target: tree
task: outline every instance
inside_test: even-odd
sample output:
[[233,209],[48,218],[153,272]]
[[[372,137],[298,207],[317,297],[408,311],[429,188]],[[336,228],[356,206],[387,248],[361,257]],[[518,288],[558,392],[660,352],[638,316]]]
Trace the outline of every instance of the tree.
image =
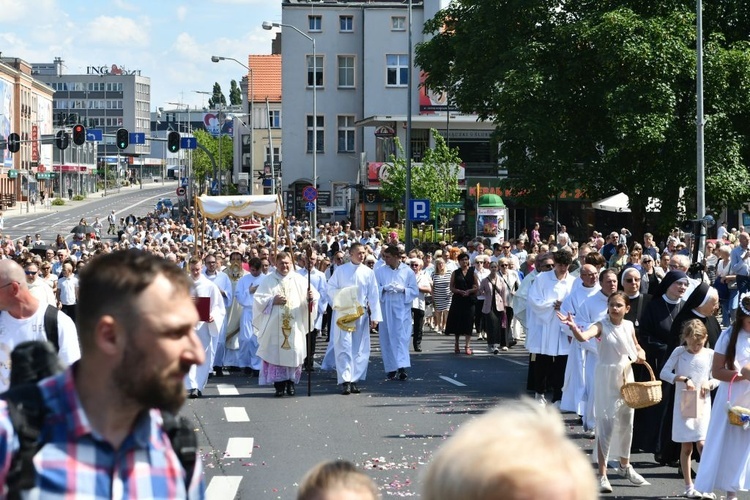
[[[435,144],[434,148],[428,148],[425,152],[421,163],[412,163],[411,190],[411,199],[429,199],[431,203],[431,216],[433,220],[439,213],[434,203],[447,202],[458,202],[460,195],[458,184],[458,170],[461,160],[458,154],[458,148],[449,148],[444,139],[435,129],[430,130]],[[405,199],[406,165],[403,148],[397,143],[398,149],[401,153],[399,157],[393,157],[384,177],[381,181],[380,191],[383,196],[391,201],[397,211],[402,214],[405,209]],[[441,212],[442,217],[441,224],[444,228],[449,217],[458,211],[455,210]]]
[[226,99],[224,95],[218,82],[215,82],[213,88],[212,95],[208,101],[208,105],[210,109],[215,109],[220,107],[225,107],[227,103]]
[[[636,231],[641,227],[649,197],[662,200],[660,220],[667,225],[694,213],[680,214],[680,190],[684,187],[686,200],[693,200],[696,187],[695,4],[692,0],[644,2],[637,0],[573,0],[561,3],[549,0],[512,1],[457,0],[425,24],[425,32],[436,36],[416,48],[416,63],[427,73],[426,86],[445,91],[462,111],[473,112],[497,125],[497,139],[501,146],[501,160],[509,173],[508,187],[532,204],[545,203],[561,191],[579,188],[591,199],[622,192],[628,194]],[[747,167],[750,156],[750,53],[746,25],[741,28],[724,20],[748,17],[739,1],[727,1],[704,12],[705,64],[706,201],[709,208],[738,207],[750,198],[750,177]]]
[[238,85],[236,80],[231,80],[230,85],[230,91],[229,95],[230,99],[230,105],[242,105],[242,93],[240,88]]
[[[227,136],[215,137],[205,130],[198,129],[193,132],[199,145],[205,147],[213,158],[217,169],[224,171],[231,170],[233,163],[233,151],[231,138]],[[206,152],[199,148],[193,152],[193,177],[198,184],[200,193],[205,192],[205,182],[206,180],[215,178],[214,165]],[[221,156],[219,156],[219,142],[221,139]]]

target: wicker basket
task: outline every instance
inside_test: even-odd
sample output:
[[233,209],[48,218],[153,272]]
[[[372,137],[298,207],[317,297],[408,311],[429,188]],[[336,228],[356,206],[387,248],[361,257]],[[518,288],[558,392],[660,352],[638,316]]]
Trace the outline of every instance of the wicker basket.
[[728,407],[728,419],[729,423],[736,426],[743,427],[746,429],[750,426],[750,409],[739,406],[731,406],[731,394],[732,384],[739,375],[739,373],[735,374],[730,382],[728,393],[728,399],[727,403]]
[[[627,405],[632,408],[639,409],[649,407],[658,404],[662,399],[662,380],[656,380],[652,369],[649,364],[644,362],[652,380],[644,382],[625,382],[620,390],[621,395]],[[624,379],[626,374],[623,374]]]

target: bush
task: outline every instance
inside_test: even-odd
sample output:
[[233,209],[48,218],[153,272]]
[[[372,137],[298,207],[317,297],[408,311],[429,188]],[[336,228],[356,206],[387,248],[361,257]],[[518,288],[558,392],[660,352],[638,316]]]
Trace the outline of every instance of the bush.
[[85,196],[81,195],[76,195],[72,197],[73,201],[81,201],[85,199]]
[[61,206],[65,205],[65,200],[61,198],[58,197],[51,201],[51,205],[56,206]]

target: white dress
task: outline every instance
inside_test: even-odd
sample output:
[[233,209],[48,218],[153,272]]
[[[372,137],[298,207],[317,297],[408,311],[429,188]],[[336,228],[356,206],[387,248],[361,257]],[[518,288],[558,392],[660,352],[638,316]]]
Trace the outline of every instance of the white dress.
[[674,379],[678,376],[686,376],[692,380],[697,390],[700,390],[701,385],[710,380],[710,377],[714,350],[705,347],[697,354],[690,353],[685,346],[679,346],[672,353],[661,371],[660,378],[675,385],[675,399],[673,411],[672,440],[677,443],[691,443],[705,440],[711,415],[711,397],[709,392],[703,400],[701,407],[701,414],[696,418],[683,418],[681,411],[682,392],[687,387],[683,381],[675,383]]
[[[750,431],[728,423],[727,410],[729,383],[721,382],[716,393],[716,403],[712,410],[710,423],[698,472],[695,481],[695,488],[699,491],[721,490],[726,491],[746,491],[750,485]],[[738,379],[732,383],[731,404],[750,408],[750,381]],[[735,367],[738,368],[750,362],[750,333],[740,329],[736,344]],[[731,331],[731,327],[722,333],[714,349],[716,353],[726,354]]]
[[633,381],[633,373],[630,367],[631,360],[635,360],[637,355],[632,333],[634,329],[632,322],[624,319],[620,325],[613,325],[607,316],[601,322],[602,326],[598,352],[599,358],[595,369],[596,381],[594,392],[594,403],[596,426],[596,439],[606,461],[609,456],[629,458],[633,432],[634,410],[628,406],[621,397],[620,390],[626,376],[628,383]]

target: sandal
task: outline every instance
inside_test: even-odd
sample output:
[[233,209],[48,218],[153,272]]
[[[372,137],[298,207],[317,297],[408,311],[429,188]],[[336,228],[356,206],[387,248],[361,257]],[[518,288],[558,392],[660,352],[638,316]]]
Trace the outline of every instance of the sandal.
[[473,353],[472,349],[470,347],[466,347],[465,349],[465,353],[468,355],[472,355]]
[[460,349],[457,343],[454,348],[454,352],[458,354],[459,352],[460,354]]

